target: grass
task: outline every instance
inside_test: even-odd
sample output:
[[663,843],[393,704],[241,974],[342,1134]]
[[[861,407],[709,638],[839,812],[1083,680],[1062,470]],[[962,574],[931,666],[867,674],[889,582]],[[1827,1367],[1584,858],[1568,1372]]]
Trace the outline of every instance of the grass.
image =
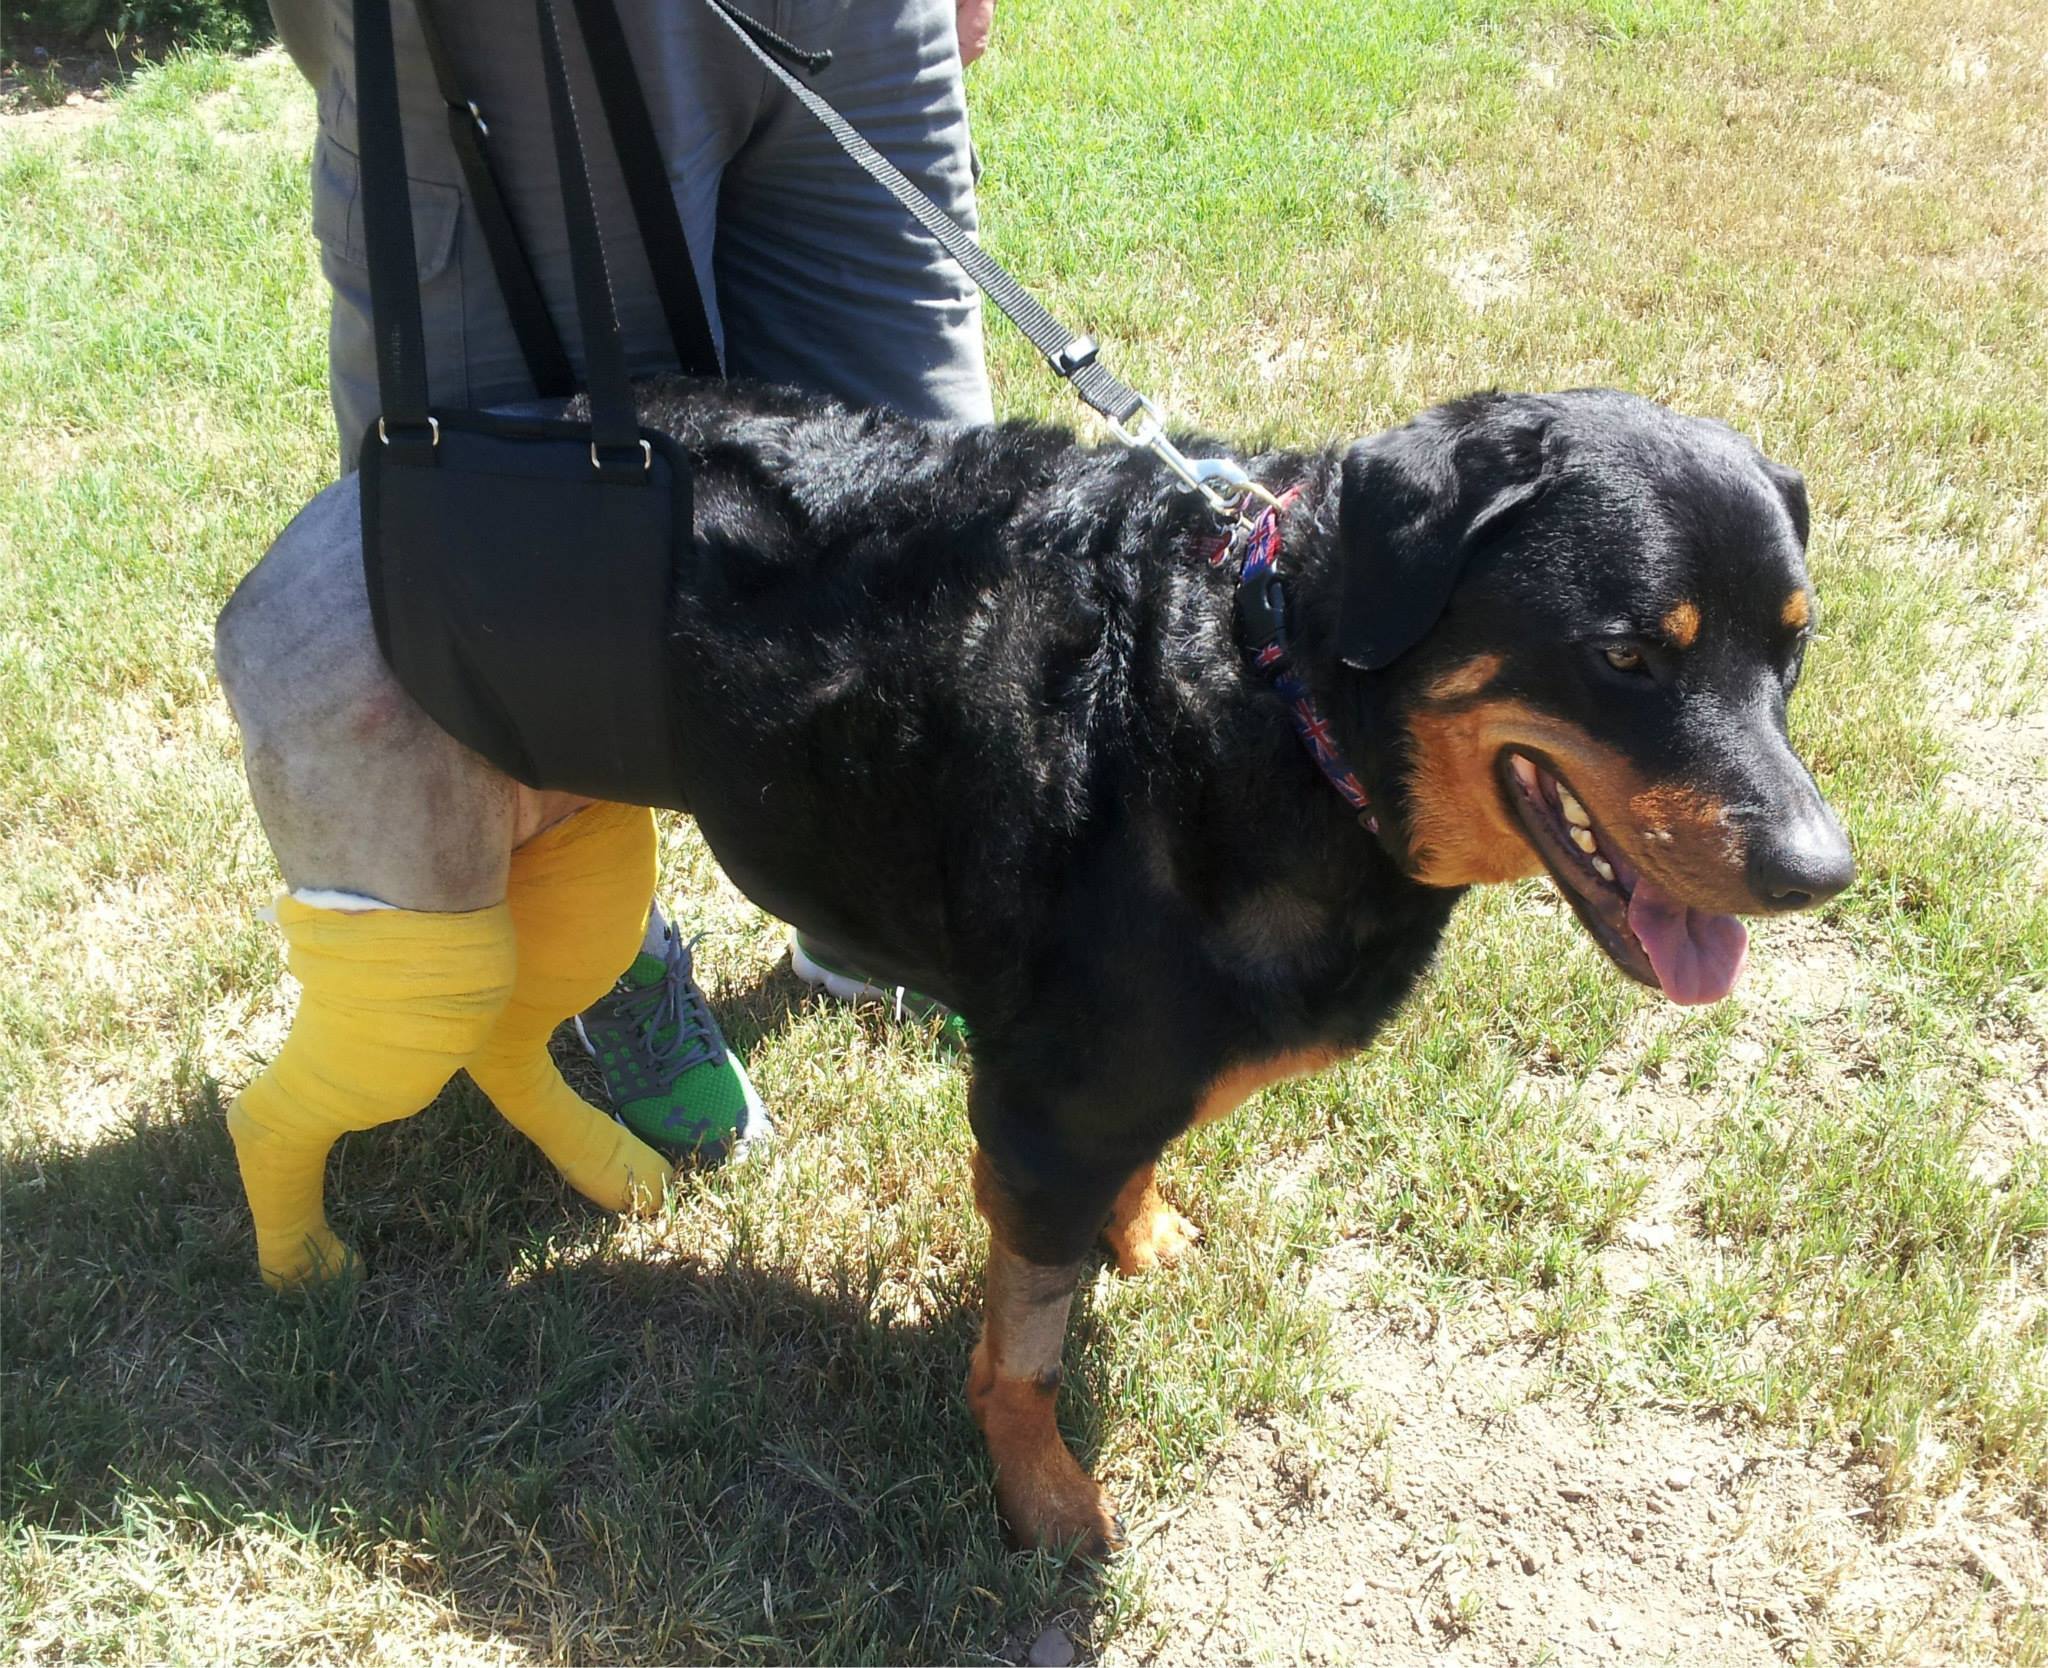
[[[1229,434],[1313,443],[1368,431],[1466,387],[1620,383],[1729,418],[1808,473],[1824,619],[1794,731],[1852,830],[1864,878],[1821,919],[1764,931],[1750,995],[1702,1015],[1657,1008],[1615,978],[1537,887],[1468,903],[1428,991],[1376,1051],[1189,1138],[1163,1168],[1208,1239],[1196,1263],[1138,1287],[1103,1278],[1085,1293],[1070,1351],[1069,1431],[1141,1525],[1201,1489],[1201,1463],[1233,1421],[1270,1409],[1313,1423],[1344,1373],[1309,1276],[1340,1234],[1372,1243],[1375,1297],[1393,1306],[1496,1302],[1595,1394],[1683,1403],[1864,1454],[1888,1522],[1911,1522],[1962,1482],[2030,1492],[2043,1481],[2048,1171],[1997,1110],[2048,1051],[2048,907],[2038,823],[1943,793],[1963,733],[2035,710],[2048,520],[2048,279],[2028,253],[2044,200],[2042,3],[1785,7],[1653,0],[1408,0],[1356,16],[1328,0],[1005,2],[996,52],[972,76],[989,241],[1176,416]],[[283,61],[197,54],[140,73],[97,124],[0,130],[0,1432],[0,1633],[35,1660],[974,1660],[1058,1612],[1099,1646],[1144,1608],[1136,1566],[1085,1579],[1002,1547],[977,1439],[959,1401],[982,1237],[962,1189],[963,1073],[935,1037],[810,1005],[777,963],[778,935],[717,874],[687,827],[666,829],[663,891],[699,927],[718,1001],[787,1131],[772,1161],[688,1187],[658,1222],[625,1226],[580,1208],[468,1090],[344,1146],[329,1191],[374,1272],[357,1303],[275,1304],[257,1288],[218,1105],[276,1045],[287,1010],[274,935],[250,913],[275,887],[207,652],[211,617],[239,574],[331,469],[320,280],[305,224],[310,96]],[[1639,1290],[1606,1278],[1617,1232],[1682,1172],[1679,1251]],[[1072,416],[1023,343],[990,326],[1001,409]],[[2009,1660],[2038,1659],[2038,1627],[2018,1617]]]

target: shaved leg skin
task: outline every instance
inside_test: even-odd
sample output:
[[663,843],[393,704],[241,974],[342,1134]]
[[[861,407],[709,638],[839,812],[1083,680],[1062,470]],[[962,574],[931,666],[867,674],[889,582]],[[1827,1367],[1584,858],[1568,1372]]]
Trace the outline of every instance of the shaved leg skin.
[[361,564],[358,476],[350,476],[325,490],[302,510],[232,596],[216,628],[216,659],[224,691],[240,729],[254,805],[288,887],[351,891],[412,912],[457,913],[493,907],[506,897],[510,851],[560,807],[523,804],[519,786],[437,727],[397,685],[377,648]]
[[1163,1200],[1156,1189],[1154,1167],[1149,1165],[1132,1176],[1112,1206],[1102,1237],[1114,1257],[1119,1276],[1133,1277],[1181,1260],[1200,1240],[1200,1228]]
[[972,1359],[967,1385],[968,1404],[986,1439],[995,1469],[998,1504],[1013,1534],[1024,1545],[1102,1558],[1123,1540],[1123,1528],[1101,1489],[1073,1457],[1056,1427],[1055,1406],[1061,1378],[1060,1359],[1072,1298],[1084,1264],[1052,1268],[1031,1264],[995,1241],[990,1248],[983,1333]]

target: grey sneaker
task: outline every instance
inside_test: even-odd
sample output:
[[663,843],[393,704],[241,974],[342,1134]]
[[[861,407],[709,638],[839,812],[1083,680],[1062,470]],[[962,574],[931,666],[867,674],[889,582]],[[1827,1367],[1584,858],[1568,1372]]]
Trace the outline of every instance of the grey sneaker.
[[730,1050],[691,972],[695,940],[683,943],[671,925],[660,957],[642,951],[612,989],[575,1021],[578,1036],[597,1064],[611,1097],[614,1117],[657,1149],[714,1167],[772,1132],[770,1119],[741,1062]]
[[873,1003],[888,1006],[894,1019],[941,1019],[943,1031],[961,1041],[969,1034],[965,1022],[939,1000],[900,985],[883,982],[883,976],[861,968],[849,956],[800,933],[792,932],[790,943],[791,969],[807,984],[838,1000],[851,1004]]

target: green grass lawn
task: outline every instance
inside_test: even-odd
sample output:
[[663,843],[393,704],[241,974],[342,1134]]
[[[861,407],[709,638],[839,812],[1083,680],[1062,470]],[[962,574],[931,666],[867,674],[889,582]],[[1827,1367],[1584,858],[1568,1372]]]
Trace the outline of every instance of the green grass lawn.
[[[2048,1462],[2048,1165],[2000,1120],[2048,1059],[2048,785],[1976,757],[2037,703],[2048,665],[2047,0],[1947,4],[1253,0],[1003,0],[996,49],[971,74],[990,245],[1178,419],[1246,439],[1329,443],[1472,387],[1620,384],[1738,424],[1808,475],[1823,618],[1793,730],[1853,835],[1863,878],[1821,917],[1765,927],[1746,994],[1688,1016],[1623,983],[1536,885],[1472,900],[1426,990],[1378,1049],[1190,1138],[1161,1173],[1207,1237],[1193,1264],[1148,1282],[1085,1288],[1069,1350],[1068,1432],[1141,1528],[1201,1490],[1200,1462],[1235,1421],[1268,1410],[1313,1425],[1341,1374],[1310,1274],[1341,1235],[1371,1243],[1374,1299],[1394,1309],[1494,1303],[1588,1395],[1696,1408],[1867,1458],[1874,1515],[1896,1533],[1968,1487],[2038,1496]],[[321,283],[306,221],[311,95],[278,58],[187,57],[140,75],[97,123],[0,125],[0,1631],[35,1660],[982,1660],[1056,1611],[1101,1645],[1144,1608],[1142,1557],[1090,1577],[1004,1549],[979,1441],[960,1399],[983,1241],[964,1187],[964,1070],[937,1035],[811,1004],[778,960],[780,934],[721,879],[689,827],[666,824],[663,885],[785,1135],[767,1160],[688,1186],[658,1221],[627,1226],[583,1207],[468,1088],[342,1148],[329,1201],[372,1272],[357,1300],[279,1304],[261,1290],[219,1109],[278,1043],[289,1008],[274,931],[253,917],[277,886],[210,664],[212,615],[276,530],[331,474]],[[1601,1256],[1648,1195],[1675,1186],[1685,1243],[1647,1286],[1614,1289]],[[990,321],[1000,410],[1073,418],[1026,344]],[[1700,1113],[1655,1129],[1610,1116],[1619,1093],[1649,1081]],[[2043,1647],[2022,1615],[2008,1659]]]

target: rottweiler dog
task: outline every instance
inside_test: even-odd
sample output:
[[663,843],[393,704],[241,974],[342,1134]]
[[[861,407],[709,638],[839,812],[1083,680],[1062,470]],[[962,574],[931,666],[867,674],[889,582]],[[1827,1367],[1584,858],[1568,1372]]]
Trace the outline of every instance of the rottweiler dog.
[[[1281,507],[1234,540],[1147,455],[1030,424],[943,429],[792,392],[672,381],[643,389],[643,421],[676,437],[695,469],[695,550],[678,582],[666,648],[679,793],[729,876],[762,907],[957,1010],[970,1028],[974,1193],[992,1234],[985,1323],[966,1381],[1010,1526],[1026,1542],[1101,1550],[1120,1538],[1113,1509],[1058,1436],[1053,1409],[1071,1297],[1100,1236],[1126,1274],[1181,1254],[1196,1235],[1154,1190],[1153,1164],[1169,1141],[1268,1085],[1361,1049],[1416,986],[1464,889],[1548,871],[1600,949],[1626,974],[1686,1004],[1725,996],[1746,956],[1742,915],[1803,909],[1838,894],[1853,875],[1845,838],[1787,739],[1786,711],[1815,622],[1803,481],[1733,430],[1617,391],[1477,395],[1434,408],[1403,427],[1321,453],[1268,452],[1246,466]],[[516,811],[452,830],[446,781],[411,814],[358,812],[364,855],[314,864],[279,853],[290,881],[376,890],[374,848],[428,829],[454,866],[566,809]],[[256,596],[238,648],[231,605],[221,653],[267,829],[326,827],[278,760],[290,754],[249,642],[263,605]],[[371,805],[400,773],[336,788],[332,766],[298,774],[340,805]],[[375,657],[357,595],[347,655]],[[274,682],[307,682],[303,634]],[[323,696],[317,723],[349,721]]]

